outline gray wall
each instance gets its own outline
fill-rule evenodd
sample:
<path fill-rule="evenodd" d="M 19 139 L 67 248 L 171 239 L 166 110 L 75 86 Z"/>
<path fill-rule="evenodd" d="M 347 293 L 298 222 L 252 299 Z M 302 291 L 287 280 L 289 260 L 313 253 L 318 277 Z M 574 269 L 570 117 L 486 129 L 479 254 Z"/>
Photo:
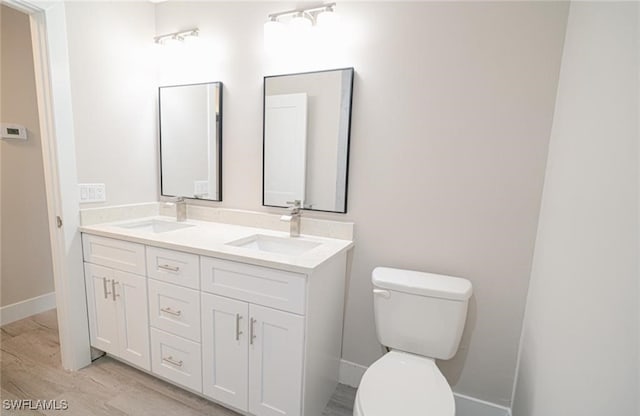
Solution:
<path fill-rule="evenodd" d="M 638 3 L 576 3 L 571 4 L 568 24 L 537 239 L 522 341 L 522 347 L 513 412 L 513 416 L 564 416 L 639 415 L 638 354 L 638 271 L 638 169 L 640 42 Z"/>
<path fill-rule="evenodd" d="M 84 204 L 85 206 L 114 205 L 152 201 L 158 199 L 157 116 L 157 80 L 154 38 L 155 34 L 153 3 L 145 2 L 71 2 L 65 3 L 69 52 L 69 60 L 78 174 L 79 183 L 106 183 L 107 203 L 97 204 Z"/>
<path fill-rule="evenodd" d="M 29 140 L 0 141 L 0 182 L 1 198 L 0 219 L 1 229 L 0 306 L 5 306 L 52 292 L 54 288 L 46 202 L 42 153 L 35 84 L 29 16 L 2 5 L 0 9 L 1 67 L 1 87 L 0 122 L 26 125 Z"/>

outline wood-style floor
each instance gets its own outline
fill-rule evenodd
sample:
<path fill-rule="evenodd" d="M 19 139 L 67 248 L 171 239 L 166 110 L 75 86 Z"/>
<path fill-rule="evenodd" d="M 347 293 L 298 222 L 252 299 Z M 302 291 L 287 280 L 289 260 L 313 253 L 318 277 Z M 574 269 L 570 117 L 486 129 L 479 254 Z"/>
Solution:
<path fill-rule="evenodd" d="M 36 400 L 67 400 L 68 410 L 34 410 L 8 411 L 0 404 L 0 415 L 15 415 L 100 416 L 104 415 L 127 416 L 237 416 L 238 414 L 106 356 L 97 360 L 91 365 L 77 372 L 67 372 L 61 368 L 57 323 L 55 309 L 29 318 L 0 327 L 0 399 L 5 400 L 27 399 Z M 323 414 L 327 416 L 352 416 L 355 389 L 340 384 Z"/>

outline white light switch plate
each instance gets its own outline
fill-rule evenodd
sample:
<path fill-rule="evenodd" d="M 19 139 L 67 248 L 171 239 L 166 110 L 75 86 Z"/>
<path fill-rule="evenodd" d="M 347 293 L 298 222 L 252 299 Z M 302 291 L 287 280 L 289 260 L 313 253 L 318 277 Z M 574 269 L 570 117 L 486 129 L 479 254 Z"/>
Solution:
<path fill-rule="evenodd" d="M 194 196 L 206 196 L 208 195 L 208 191 L 209 183 L 208 181 L 194 181 Z"/>
<path fill-rule="evenodd" d="M 89 183 L 87 184 L 79 184 L 80 199 L 80 203 L 102 202 L 106 202 L 106 189 L 105 184 L 101 183 Z"/>

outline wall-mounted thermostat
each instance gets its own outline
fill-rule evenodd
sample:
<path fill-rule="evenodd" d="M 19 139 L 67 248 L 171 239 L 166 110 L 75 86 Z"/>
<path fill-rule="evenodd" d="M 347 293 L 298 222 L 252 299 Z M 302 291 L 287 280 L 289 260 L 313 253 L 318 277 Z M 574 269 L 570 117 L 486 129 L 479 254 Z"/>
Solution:
<path fill-rule="evenodd" d="M 14 139 L 27 140 L 27 131 L 26 127 L 22 125 L 13 124 L 9 124 L 1 123 L 1 133 L 2 139 Z"/>

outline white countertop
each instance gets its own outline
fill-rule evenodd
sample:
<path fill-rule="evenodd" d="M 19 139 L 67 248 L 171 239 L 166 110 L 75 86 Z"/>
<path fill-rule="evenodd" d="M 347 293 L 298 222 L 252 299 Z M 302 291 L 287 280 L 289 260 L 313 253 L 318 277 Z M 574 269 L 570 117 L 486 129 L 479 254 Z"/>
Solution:
<path fill-rule="evenodd" d="M 158 216 L 153 216 L 124 221 L 112 222 L 81 226 L 80 231 L 89 234 L 123 240 L 158 247 L 257 265 L 291 271 L 305 273 L 311 271 L 333 256 L 352 247 L 353 241 L 305 235 L 301 235 L 300 239 L 320 243 L 319 246 L 299 255 L 289 255 L 260 251 L 247 248 L 232 246 L 225 244 L 231 242 L 258 234 L 277 237 L 290 238 L 288 233 L 259 228 L 205 221 L 188 220 L 184 223 L 194 226 L 161 233 L 155 233 L 133 228 L 125 228 L 120 225 L 135 223 L 148 220 L 176 221 L 174 217 Z"/>

